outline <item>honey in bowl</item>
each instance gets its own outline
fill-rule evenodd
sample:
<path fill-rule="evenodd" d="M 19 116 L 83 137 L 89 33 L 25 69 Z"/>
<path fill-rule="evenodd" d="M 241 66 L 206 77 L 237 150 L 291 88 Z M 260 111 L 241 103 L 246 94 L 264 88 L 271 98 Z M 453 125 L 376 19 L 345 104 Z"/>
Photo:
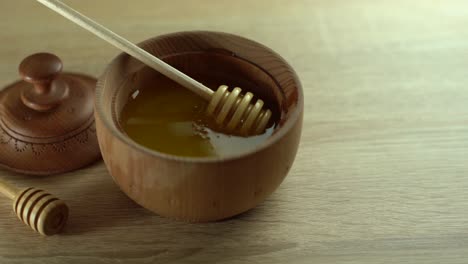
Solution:
<path fill-rule="evenodd" d="M 220 157 L 238 154 L 254 149 L 263 142 L 273 133 L 274 125 L 270 126 L 263 134 L 247 137 L 228 135 L 222 132 L 211 117 L 205 113 L 208 102 L 166 77 L 159 75 L 152 86 L 141 87 L 131 94 L 130 98 L 123 108 L 120 117 L 121 127 L 128 136 L 139 144 L 157 151 L 178 156 L 193 157 Z M 216 87 L 220 84 L 204 82 L 210 87 Z"/>

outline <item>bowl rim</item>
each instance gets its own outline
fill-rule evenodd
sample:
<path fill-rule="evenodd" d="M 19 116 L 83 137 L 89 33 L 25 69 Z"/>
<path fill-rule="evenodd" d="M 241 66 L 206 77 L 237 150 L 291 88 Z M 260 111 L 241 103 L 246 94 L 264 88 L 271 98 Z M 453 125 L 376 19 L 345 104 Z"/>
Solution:
<path fill-rule="evenodd" d="M 272 146 L 286 135 L 302 117 L 304 105 L 304 97 L 302 85 L 295 71 L 285 59 L 273 50 L 258 42 L 241 36 L 229 33 L 214 31 L 195 30 L 193 31 L 181 31 L 163 34 L 150 38 L 138 43 L 137 46 L 156 41 L 174 35 L 199 34 L 227 35 L 243 39 L 251 42 L 274 55 L 289 69 L 295 83 L 298 94 L 296 107 L 293 110 L 284 124 L 275 130 L 273 134 L 253 149 L 243 152 L 235 154 L 216 157 L 195 157 L 179 156 L 162 152 L 148 148 L 136 142 L 128 136 L 121 132 L 117 127 L 112 117 L 105 117 L 102 102 L 102 92 L 106 84 L 110 69 L 115 63 L 123 58 L 131 56 L 123 52 L 117 55 L 107 66 L 103 74 L 99 77 L 96 85 L 95 112 L 104 125 L 110 132 L 113 136 L 136 151 L 142 152 L 148 155 L 167 160 L 190 163 L 200 163 L 204 164 L 217 163 L 221 161 L 231 161 L 236 160 L 250 156 L 262 151 Z"/>

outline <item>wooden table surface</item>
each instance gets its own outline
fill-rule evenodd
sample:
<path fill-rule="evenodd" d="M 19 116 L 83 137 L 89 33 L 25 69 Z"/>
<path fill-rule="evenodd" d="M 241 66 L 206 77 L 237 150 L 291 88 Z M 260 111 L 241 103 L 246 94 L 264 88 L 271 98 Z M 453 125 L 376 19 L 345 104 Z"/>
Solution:
<path fill-rule="evenodd" d="M 278 190 L 257 208 L 231 220 L 207 224 L 188 224 L 164 219 L 138 206 L 119 191 L 101 162 L 76 172 L 50 177 L 28 177 L 0 170 L 0 176 L 21 186 L 37 186 L 50 191 L 67 201 L 71 209 L 71 218 L 63 235 L 45 238 L 33 233 L 15 219 L 9 200 L 0 200 L 0 263 L 305 263 L 468 263 L 468 2 L 464 0 L 413 1 L 355 0 L 346 1 L 330 0 L 183 1 L 69 0 L 68 3 L 135 42 L 160 34 L 177 31 L 199 29 L 231 32 L 262 42 L 284 56 L 298 72 L 305 90 L 305 121 L 301 146 L 292 171 Z M 64 59 L 66 70 L 98 75 L 119 51 L 31 0 L 0 0 L 0 79 L 2 86 L 17 79 L 17 65 L 25 56 L 38 51 L 52 52 Z"/>

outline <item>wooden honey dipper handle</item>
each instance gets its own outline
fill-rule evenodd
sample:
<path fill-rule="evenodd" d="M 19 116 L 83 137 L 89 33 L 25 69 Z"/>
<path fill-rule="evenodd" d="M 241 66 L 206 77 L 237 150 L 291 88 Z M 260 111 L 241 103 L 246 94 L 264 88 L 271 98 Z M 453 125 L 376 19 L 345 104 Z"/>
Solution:
<path fill-rule="evenodd" d="M 20 190 L 4 181 L 1 181 L 0 179 L 0 193 L 1 193 L 5 196 L 11 200 L 14 200 L 16 196 L 20 193 Z"/>
<path fill-rule="evenodd" d="M 1 193 L 13 201 L 13 209 L 19 219 L 36 231 L 43 235 L 49 236 L 60 232 L 65 225 L 68 218 L 68 208 L 65 203 L 54 196 L 41 190 L 34 188 L 29 188 L 21 190 L 11 185 L 4 181 L 0 180 L 0 193 Z"/>
<path fill-rule="evenodd" d="M 251 103 L 253 95 L 250 93 L 245 96 L 241 95 L 241 89 L 236 87 L 231 93 L 225 85 L 219 87 L 216 93 L 209 88 L 188 76 L 129 41 L 70 7 L 59 0 L 36 0 L 56 12 L 106 41 L 152 68 L 210 102 L 207 113 L 216 116 L 216 120 L 227 132 L 235 134 L 240 134 L 245 136 L 259 134 L 263 132 L 269 123 L 272 113 L 269 109 L 263 109 L 264 102 L 258 99 L 256 103 Z"/>
<path fill-rule="evenodd" d="M 101 38 L 111 44 L 159 72 L 207 100 L 210 100 L 213 93 L 211 89 L 193 79 L 161 60 L 129 41 L 103 26 L 82 14 L 58 0 L 36 0 L 39 2 L 87 30 L 93 33 Z"/>

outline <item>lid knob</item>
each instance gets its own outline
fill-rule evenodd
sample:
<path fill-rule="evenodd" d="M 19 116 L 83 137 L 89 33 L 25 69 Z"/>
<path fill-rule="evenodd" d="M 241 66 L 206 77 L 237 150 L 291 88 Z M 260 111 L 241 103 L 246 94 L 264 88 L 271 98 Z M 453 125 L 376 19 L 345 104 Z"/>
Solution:
<path fill-rule="evenodd" d="M 62 61 L 55 55 L 48 53 L 37 53 L 25 58 L 21 63 L 19 67 L 19 72 L 24 81 L 25 81 L 34 85 L 26 87 L 21 92 L 21 98 L 23 103 L 30 108 L 37 111 L 44 112 L 51 110 L 60 104 L 68 95 L 68 86 L 63 82 L 56 78 L 61 73 L 63 66 Z"/>

